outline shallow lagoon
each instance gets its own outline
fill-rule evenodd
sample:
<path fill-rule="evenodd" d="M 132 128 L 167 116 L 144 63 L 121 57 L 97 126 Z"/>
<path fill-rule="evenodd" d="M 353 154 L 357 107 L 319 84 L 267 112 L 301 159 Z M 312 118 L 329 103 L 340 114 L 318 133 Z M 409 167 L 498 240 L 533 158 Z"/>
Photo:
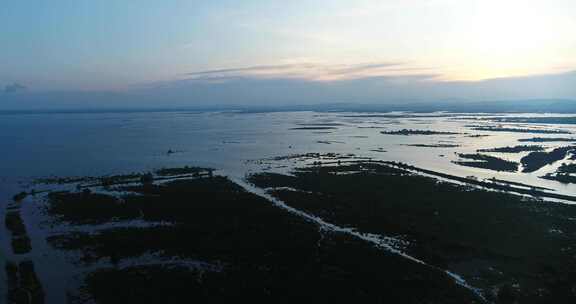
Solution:
<path fill-rule="evenodd" d="M 576 126 L 564 124 L 541 124 L 489 121 L 490 115 L 483 115 L 433 113 L 421 114 L 391 113 L 341 113 L 293 112 L 260 113 L 212 112 L 142 112 L 138 113 L 80 113 L 0 114 L 0 141 L 7 143 L 0 159 L 0 178 L 6 184 L 29 179 L 33 177 L 102 175 L 135 171 L 141 172 L 157 168 L 190 165 L 213 167 L 236 177 L 242 177 L 249 172 L 263 169 L 254 161 L 283 155 L 316 152 L 348 153 L 380 160 L 400 161 L 419 167 L 459 176 L 475 176 L 479 178 L 497 178 L 553 189 L 560 194 L 576 195 L 576 186 L 538 178 L 555 171 L 561 161 L 531 173 L 513 173 L 461 166 L 453 163 L 459 159 L 456 153 L 473 153 L 477 150 L 519 145 L 518 139 L 537 137 L 572 137 L 572 134 L 538 134 L 509 132 L 475 131 L 472 126 L 484 125 L 505 128 L 531 128 L 539 130 L 565 130 L 576 133 Z M 387 135 L 380 132 L 403 130 L 401 129 L 426 130 L 461 133 L 442 135 Z M 529 152 L 515 153 L 484 153 L 517 162 Z M 504 114 L 497 117 L 558 117 L 567 115 L 537 114 Z M 549 148 L 571 145 L 566 142 L 534 143 Z M 480 137 L 470 135 L 490 135 Z"/>

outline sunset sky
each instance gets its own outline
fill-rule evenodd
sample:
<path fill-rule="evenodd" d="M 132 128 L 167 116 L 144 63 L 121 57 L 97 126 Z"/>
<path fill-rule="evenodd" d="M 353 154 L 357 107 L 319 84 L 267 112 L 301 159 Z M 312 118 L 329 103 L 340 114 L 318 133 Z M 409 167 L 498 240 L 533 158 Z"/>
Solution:
<path fill-rule="evenodd" d="M 576 70 L 576 0 L 566 0 L 294 0 L 290 1 L 238 0 L 191 1 L 177 0 L 100 0 L 3 0 L 0 4 L 0 85 L 21 84 L 34 91 L 95 91 L 124 90 L 189 80 L 220 82 L 232 79 L 285 79 L 326 83 L 367 79 L 384 76 L 440 82 L 474 82 L 500 78 L 562 74 Z"/>

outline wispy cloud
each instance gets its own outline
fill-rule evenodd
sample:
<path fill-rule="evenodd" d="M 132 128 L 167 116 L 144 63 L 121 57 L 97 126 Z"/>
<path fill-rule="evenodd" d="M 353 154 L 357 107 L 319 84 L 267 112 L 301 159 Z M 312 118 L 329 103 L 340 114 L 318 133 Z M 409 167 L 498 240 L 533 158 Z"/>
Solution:
<path fill-rule="evenodd" d="M 213 70 L 199 71 L 185 74 L 190 76 L 209 75 L 214 75 L 244 72 L 246 73 L 253 72 L 274 71 L 278 71 L 285 70 L 296 67 L 301 67 L 306 65 L 299 64 L 301 65 L 293 64 L 285 64 L 281 65 L 262 65 L 246 67 L 235 68 L 217 69 Z"/>
<path fill-rule="evenodd" d="M 410 66 L 406 64 L 397 62 L 377 62 L 375 63 L 347 64 L 331 64 L 309 63 L 284 64 L 272 65 L 260 65 L 244 67 L 218 69 L 190 72 L 185 75 L 191 77 L 191 79 L 206 80 L 213 78 L 220 79 L 224 77 L 242 77 L 265 78 L 290 78 L 307 80 L 312 81 L 333 81 L 359 79 L 371 77 L 388 76 L 403 76 L 418 75 L 431 69 L 426 68 Z"/>

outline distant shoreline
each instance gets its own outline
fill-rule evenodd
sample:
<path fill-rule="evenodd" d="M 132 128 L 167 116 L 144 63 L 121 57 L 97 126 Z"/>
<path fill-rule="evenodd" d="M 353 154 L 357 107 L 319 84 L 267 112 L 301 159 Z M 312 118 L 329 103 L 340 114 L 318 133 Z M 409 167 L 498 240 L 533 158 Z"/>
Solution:
<path fill-rule="evenodd" d="M 548 99 L 544 100 L 514 100 L 492 101 L 452 101 L 448 102 L 420 101 L 416 102 L 408 101 L 402 103 L 398 102 L 393 104 L 387 103 L 378 104 L 332 103 L 309 104 L 279 105 L 272 106 L 260 105 L 225 104 L 180 106 L 152 107 L 143 106 L 139 107 L 112 107 L 104 105 L 89 104 L 84 107 L 65 105 L 56 105 L 51 108 L 45 106 L 27 105 L 25 101 L 21 101 L 22 106 L 12 104 L 10 109 L 0 107 L 0 114 L 31 114 L 54 113 L 102 113 L 157 112 L 236 112 L 247 113 L 270 112 L 300 112 L 304 111 L 325 112 L 363 112 L 380 113 L 397 112 L 430 113 L 435 112 L 475 114 L 482 113 L 490 114 L 501 113 L 543 113 L 576 114 L 576 100 L 562 99 Z"/>

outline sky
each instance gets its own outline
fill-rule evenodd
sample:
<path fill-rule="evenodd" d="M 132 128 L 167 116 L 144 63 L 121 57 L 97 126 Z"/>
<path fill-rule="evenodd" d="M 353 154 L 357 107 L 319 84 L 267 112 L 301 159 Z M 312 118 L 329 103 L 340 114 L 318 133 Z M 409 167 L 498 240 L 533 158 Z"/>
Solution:
<path fill-rule="evenodd" d="M 105 92 L 151 94 L 168 93 L 193 102 L 203 102 L 215 96 L 198 94 L 208 86 L 212 88 L 257 92 L 261 87 L 268 94 L 281 94 L 273 87 L 293 87 L 314 92 L 300 96 L 305 99 L 333 97 L 337 93 L 325 94 L 335 87 L 347 87 L 351 100 L 355 96 L 375 100 L 389 96 L 419 99 L 428 96 L 462 98 L 476 94 L 479 89 L 470 90 L 462 89 L 489 87 L 496 81 L 509 86 L 485 93 L 485 98 L 516 97 L 508 93 L 520 90 L 526 79 L 532 85 L 540 85 L 535 79 L 544 79 L 539 90 L 530 88 L 536 98 L 576 98 L 576 92 L 562 85 L 574 79 L 576 68 L 576 0 L 293 0 L 289 1 L 239 0 L 186 1 L 182 0 L 0 0 L 0 84 L 4 97 L 15 92 L 39 93 L 46 92 Z M 257 94 L 245 94 L 246 98 L 265 98 Z M 218 97 L 228 101 L 234 94 Z M 550 79 L 557 80 L 552 85 L 556 90 L 550 90 Z M 369 86 L 372 95 L 365 95 Z"/>

